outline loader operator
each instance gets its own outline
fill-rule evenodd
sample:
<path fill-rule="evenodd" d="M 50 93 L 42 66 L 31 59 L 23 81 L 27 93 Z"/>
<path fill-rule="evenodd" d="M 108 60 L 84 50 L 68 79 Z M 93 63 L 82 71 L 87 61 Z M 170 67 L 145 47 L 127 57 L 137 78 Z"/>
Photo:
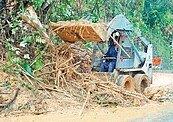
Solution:
<path fill-rule="evenodd" d="M 115 68 L 116 64 L 116 60 L 118 49 L 118 47 L 114 42 L 112 38 L 109 39 L 110 44 L 109 48 L 107 52 L 107 53 L 102 55 L 101 58 L 105 58 L 107 60 L 103 60 L 103 62 L 101 63 L 100 70 L 98 71 L 103 72 L 113 72 Z M 119 42 L 120 37 L 120 33 L 118 31 L 114 31 L 111 35 L 113 37 Z"/>

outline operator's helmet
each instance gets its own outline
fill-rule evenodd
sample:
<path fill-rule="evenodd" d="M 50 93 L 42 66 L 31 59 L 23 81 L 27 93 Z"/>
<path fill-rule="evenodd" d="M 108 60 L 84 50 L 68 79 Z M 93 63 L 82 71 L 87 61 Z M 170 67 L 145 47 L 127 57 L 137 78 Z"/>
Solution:
<path fill-rule="evenodd" d="M 116 42 L 117 40 L 119 44 L 120 34 L 121 33 L 117 30 L 116 30 L 112 32 L 111 36 L 115 39 L 116 39 Z M 110 46 L 113 45 L 115 46 L 117 44 L 113 42 L 115 41 L 110 37 L 109 40 L 109 44 Z"/>
<path fill-rule="evenodd" d="M 120 36 L 120 32 L 116 31 L 115 34 L 114 32 L 112 36 L 115 38 L 116 38 Z"/>
<path fill-rule="evenodd" d="M 121 33 L 117 32 L 116 31 L 115 36 L 120 36 L 120 34 Z"/>
<path fill-rule="evenodd" d="M 120 32 L 116 31 L 114 34 L 114 37 L 119 44 L 120 38 Z M 114 47 L 116 44 L 117 43 L 114 43 Z"/>

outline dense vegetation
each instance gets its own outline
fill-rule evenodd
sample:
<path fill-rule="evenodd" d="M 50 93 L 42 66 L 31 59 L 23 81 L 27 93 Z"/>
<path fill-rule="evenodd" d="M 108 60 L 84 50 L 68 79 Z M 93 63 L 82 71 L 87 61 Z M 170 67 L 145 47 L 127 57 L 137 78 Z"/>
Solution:
<path fill-rule="evenodd" d="M 136 29 L 141 31 L 142 35 L 144 35 L 149 42 L 153 44 L 154 48 L 154 57 L 162 57 L 163 59 L 162 66 L 163 64 L 163 69 L 172 69 L 173 65 L 173 61 L 171 59 L 171 52 L 173 53 L 172 43 L 173 41 L 173 0 L 22 0 L 9 0 L 7 3 L 6 0 L 2 0 L 0 3 L 0 24 L 0 45 L 4 47 L 8 53 L 7 57 L 10 65 L 15 65 L 17 62 L 31 74 L 32 74 L 32 70 L 39 70 L 42 65 L 42 57 L 44 56 L 45 46 L 44 47 L 45 41 L 41 36 L 39 31 L 33 33 L 29 27 L 24 26 L 23 22 L 20 18 L 20 14 L 25 14 L 25 8 L 30 5 L 33 5 L 40 19 L 42 24 L 46 25 L 52 21 L 56 22 L 62 20 L 70 20 L 74 19 L 77 20 L 82 18 L 93 22 L 97 22 L 102 18 L 105 22 L 109 22 L 112 18 L 118 14 L 123 13 L 129 19 Z M 54 38 L 50 39 L 55 43 L 58 44 L 59 41 L 62 41 L 58 38 Z M 87 42 L 86 46 L 90 47 L 92 44 Z"/>

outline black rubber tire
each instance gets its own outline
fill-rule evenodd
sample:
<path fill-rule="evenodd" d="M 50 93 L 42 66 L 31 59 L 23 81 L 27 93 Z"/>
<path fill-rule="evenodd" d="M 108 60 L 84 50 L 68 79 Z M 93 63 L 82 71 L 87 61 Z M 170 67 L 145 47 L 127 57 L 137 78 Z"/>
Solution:
<path fill-rule="evenodd" d="M 134 80 L 135 90 L 139 93 L 143 93 L 145 89 L 145 88 L 150 87 L 151 82 L 147 75 L 143 74 L 137 74 L 136 76 L 135 74 Z"/>
<path fill-rule="evenodd" d="M 134 91 L 135 90 L 134 85 L 133 78 L 129 75 L 120 75 L 118 78 L 118 80 L 117 85 L 122 87 L 123 88 L 124 88 L 130 91 Z"/>

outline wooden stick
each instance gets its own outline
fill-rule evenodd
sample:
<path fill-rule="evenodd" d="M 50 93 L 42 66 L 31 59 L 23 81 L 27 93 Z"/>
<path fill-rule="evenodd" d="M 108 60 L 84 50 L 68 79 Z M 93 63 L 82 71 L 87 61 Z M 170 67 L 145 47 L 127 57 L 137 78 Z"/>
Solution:
<path fill-rule="evenodd" d="M 126 95 L 136 98 L 141 99 L 139 100 L 144 100 L 144 99 L 148 102 L 149 102 L 148 99 L 149 98 L 144 97 L 144 94 L 143 96 L 139 94 L 130 92 L 131 91 L 124 91 L 126 90 L 122 91 L 121 90 L 114 88 L 112 88 L 112 90 L 123 94 Z M 109 89 L 110 88 L 106 85 L 100 84 L 99 85 Z"/>
<path fill-rule="evenodd" d="M 45 87 L 40 84 L 43 82 L 37 82 L 38 85 L 42 88 L 43 88 L 46 93 L 50 96 L 52 96 L 46 89 Z"/>
<path fill-rule="evenodd" d="M 3 107 L 7 104 L 0 104 L 0 107 Z"/>
<path fill-rule="evenodd" d="M 79 114 L 79 116 L 81 116 L 84 110 L 88 100 L 90 95 L 90 90 L 88 90 L 86 99 Z"/>
<path fill-rule="evenodd" d="M 35 85 L 33 83 L 28 76 L 24 73 L 23 74 L 30 83 L 31 85 Z"/>
<path fill-rule="evenodd" d="M 53 62 L 45 64 L 42 68 L 46 67 L 47 66 L 56 64 L 56 62 Z"/>
<path fill-rule="evenodd" d="M 55 89 L 45 86 L 45 89 L 52 90 L 50 91 L 55 91 L 61 93 L 66 93 L 64 91 L 57 89 Z"/>
<path fill-rule="evenodd" d="M 4 108 L 0 109 L 0 113 L 1 112 L 10 106 L 16 99 L 18 95 L 20 89 L 18 87 L 13 98 L 4 106 L 2 107 Z"/>
<path fill-rule="evenodd" d="M 115 43 L 119 46 L 117 47 L 120 47 L 125 54 L 130 58 L 130 56 L 124 49 L 116 40 L 116 39 L 112 37 L 110 33 L 106 30 L 104 29 L 105 32 L 113 39 L 114 43 Z"/>
<path fill-rule="evenodd" d="M 36 30 L 39 30 L 39 28 L 43 28 L 42 24 L 41 23 L 39 20 L 37 15 L 35 11 L 32 6 L 29 7 L 25 10 L 27 10 L 30 17 L 30 18 L 26 15 L 22 15 L 21 13 L 20 18 L 27 23 Z M 43 30 L 41 31 L 43 36 L 47 39 L 49 39 L 49 37 L 47 33 L 45 33 L 47 32 Z M 34 18 L 32 21 L 31 18 Z"/>
<path fill-rule="evenodd" d="M 62 65 L 66 64 L 73 59 L 72 52 L 71 55 L 69 59 L 62 63 L 57 67 L 59 67 L 64 66 Z"/>

